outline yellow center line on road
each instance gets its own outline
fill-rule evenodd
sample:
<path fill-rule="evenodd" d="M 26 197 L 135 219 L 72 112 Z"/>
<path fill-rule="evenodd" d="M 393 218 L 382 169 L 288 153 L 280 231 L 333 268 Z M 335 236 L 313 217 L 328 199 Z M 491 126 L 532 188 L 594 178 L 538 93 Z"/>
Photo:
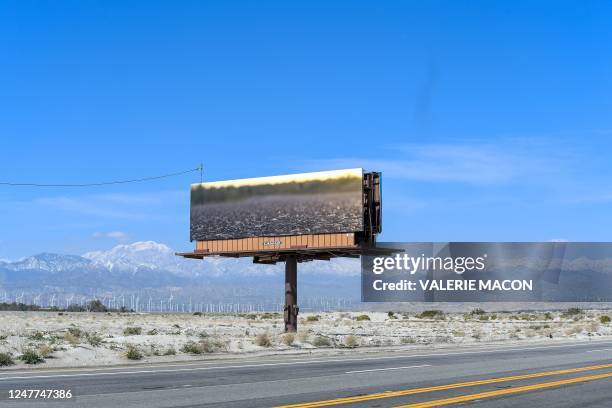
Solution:
<path fill-rule="evenodd" d="M 429 408 L 483 399 L 507 395 L 522 392 L 538 390 L 583 382 L 598 380 L 612 377 L 612 373 L 605 373 L 603 374 L 591 375 L 556 381 L 536 384 L 486 392 L 479 393 L 449 398 L 397 406 L 394 408 Z"/>
<path fill-rule="evenodd" d="M 430 392 L 496 383 L 535 378 L 581 372 L 601 369 L 612 368 L 612 364 L 589 366 L 552 371 L 535 373 L 479 380 L 435 386 L 383 392 L 357 396 L 309 402 L 278 406 L 275 408 L 310 408 L 331 406 L 361 402 L 379 399 L 397 397 Z"/>

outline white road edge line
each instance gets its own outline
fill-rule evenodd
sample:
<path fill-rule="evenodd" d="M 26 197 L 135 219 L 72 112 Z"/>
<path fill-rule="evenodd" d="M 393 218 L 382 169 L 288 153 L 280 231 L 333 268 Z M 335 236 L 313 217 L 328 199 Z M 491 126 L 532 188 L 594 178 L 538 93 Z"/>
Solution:
<path fill-rule="evenodd" d="M 131 367 L 111 366 L 112 367 L 72 368 L 60 368 L 56 369 L 48 368 L 43 368 L 35 370 L 21 371 L 17 370 L 13 371 L 23 375 L 28 374 L 37 374 L 37 372 L 49 373 L 58 372 L 56 373 L 77 372 L 83 373 L 108 372 L 128 369 Z M 224 361 L 223 360 L 203 361 L 191 361 L 187 360 L 181 363 L 159 364 L 142 364 L 143 369 L 176 367 L 207 366 Z M 530 347 L 529 349 L 566 347 L 612 343 L 612 340 L 605 340 L 573 341 L 551 346 L 538 346 Z M 508 350 L 512 351 L 516 350 L 510 345 L 504 345 L 497 344 L 493 345 L 483 345 L 476 353 L 488 351 L 492 352 Z M 329 356 L 332 358 L 313 357 L 305 361 L 312 362 L 330 362 L 353 361 L 357 359 L 352 358 L 348 359 L 341 356 Z M 428 356 L 426 355 L 412 355 L 398 354 L 400 355 L 375 357 L 365 357 L 364 360 L 371 360 L 391 358 L 406 358 L 412 356 Z M 294 362 L 299 363 L 306 360 L 292 359 L 286 359 L 283 363 Z M 258 361 L 251 359 L 244 359 L 241 363 L 254 363 Z M 438 355 L 444 354 L 432 354 L 431 356 Z M 469 347 L 475 349 L 476 347 L 471 346 Z M 466 353 L 471 351 L 466 349 Z M 4 373 L 9 375 L 9 372 Z"/>
<path fill-rule="evenodd" d="M 423 365 L 406 366 L 400 367 L 395 367 L 376 369 L 370 369 L 362 370 L 348 371 L 344 373 L 346 374 L 360 373 L 373 372 L 379 371 L 396 370 L 415 368 L 430 367 L 432 366 L 428 364 L 427 364 Z"/>
<path fill-rule="evenodd" d="M 104 372 L 92 372 L 72 374 L 39 375 L 25 376 L 20 376 L 0 377 L 0 381 L 11 380 L 17 380 L 56 378 L 81 377 L 96 376 L 140 374 L 148 373 L 153 374 L 175 372 L 214 370 L 228 369 L 247 368 L 301 364 L 311 364 L 333 362 L 366 361 L 392 359 L 429 357 L 475 354 L 488 354 L 500 352 L 515 351 L 529 351 L 533 350 L 585 346 L 593 343 L 584 342 L 586 343 L 578 343 L 558 345 L 515 348 L 504 348 L 485 350 L 480 350 L 459 352 L 424 354 L 396 355 L 372 357 L 314 360 L 297 360 L 284 362 L 219 366 L 153 370 L 118 371 Z M 609 342 L 609 340 L 605 340 L 604 342 Z"/>
<path fill-rule="evenodd" d="M 588 353 L 596 352 L 607 351 L 612 351 L 612 348 L 607 348 L 603 349 L 598 349 L 585 351 Z"/>

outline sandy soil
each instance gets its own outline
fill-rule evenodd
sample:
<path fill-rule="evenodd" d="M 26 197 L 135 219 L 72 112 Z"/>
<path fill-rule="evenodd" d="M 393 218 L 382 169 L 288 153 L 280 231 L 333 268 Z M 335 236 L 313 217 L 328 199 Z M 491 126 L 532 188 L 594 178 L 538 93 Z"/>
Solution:
<path fill-rule="evenodd" d="M 425 347 L 446 344 L 462 344 L 536 341 L 541 340 L 599 338 L 612 335 L 612 325 L 604 316 L 612 317 L 612 312 L 604 310 L 577 310 L 562 312 L 499 312 L 485 313 L 478 310 L 466 313 L 396 313 L 368 312 L 300 314 L 300 331 L 294 335 L 283 334 L 282 315 L 271 313 L 244 315 L 141 314 L 22 312 L 0 312 L 0 353 L 7 353 L 16 364 L 8 366 L 0 366 L 0 370 L 25 367 L 26 363 L 19 358 L 25 353 L 31 350 L 45 360 L 33 366 L 40 367 L 101 366 L 127 363 L 133 361 L 150 362 L 205 359 L 220 356 L 246 356 L 280 353 L 340 352 L 355 348 L 360 349 Z"/>

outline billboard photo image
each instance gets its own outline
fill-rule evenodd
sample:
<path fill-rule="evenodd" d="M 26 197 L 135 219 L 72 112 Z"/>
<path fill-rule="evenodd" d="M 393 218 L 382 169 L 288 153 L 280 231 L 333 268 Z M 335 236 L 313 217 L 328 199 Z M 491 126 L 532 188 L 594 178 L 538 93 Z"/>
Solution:
<path fill-rule="evenodd" d="M 355 232 L 363 229 L 363 169 L 347 169 L 309 173 L 191 184 L 191 240 L 213 240 L 286 235 Z"/>

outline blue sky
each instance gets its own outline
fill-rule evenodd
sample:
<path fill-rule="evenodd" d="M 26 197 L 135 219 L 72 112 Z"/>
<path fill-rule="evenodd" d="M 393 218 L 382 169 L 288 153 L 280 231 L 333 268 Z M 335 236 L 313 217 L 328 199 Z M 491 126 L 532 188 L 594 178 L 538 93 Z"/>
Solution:
<path fill-rule="evenodd" d="M 612 240 L 612 170 L 609 157 L 612 150 L 612 6 L 610 2 L 423 1 L 419 2 L 260 2 L 150 1 L 6 1 L 0 13 L 0 181 L 75 183 L 156 175 L 205 165 L 205 179 L 213 180 L 346 167 L 363 167 L 384 172 L 384 240 L 417 241 Z M 194 174 L 158 182 L 89 189 L 41 189 L 0 187 L 0 258 L 13 259 L 39 252 L 79 253 L 137 240 L 154 240 L 188 251 L 188 188 L 199 176 Z"/>

